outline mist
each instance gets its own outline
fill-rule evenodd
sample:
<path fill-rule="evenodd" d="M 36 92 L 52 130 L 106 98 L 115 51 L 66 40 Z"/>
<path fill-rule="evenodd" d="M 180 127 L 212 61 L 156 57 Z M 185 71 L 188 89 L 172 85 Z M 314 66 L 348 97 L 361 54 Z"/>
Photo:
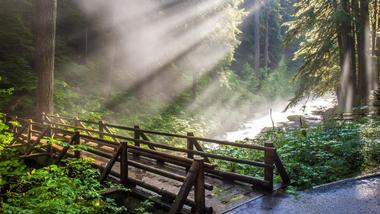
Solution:
<path fill-rule="evenodd" d="M 214 0 L 198 1 L 164 1 L 148 0 L 112 1 L 112 5 L 102 0 L 91 1 L 87 0 L 76 1 L 78 6 L 88 20 L 95 20 L 96 26 L 92 26 L 100 36 L 96 39 L 96 48 L 92 47 L 89 55 L 99 63 L 102 68 L 100 91 L 105 97 L 104 106 L 115 111 L 123 109 L 130 96 L 136 97 L 147 106 L 143 109 L 158 114 L 180 99 L 181 94 L 192 91 L 193 97 L 185 110 L 189 113 L 199 115 L 202 119 L 215 121 L 227 130 L 239 121 L 247 118 L 255 112 L 260 110 L 263 103 L 252 104 L 248 99 L 242 101 L 242 93 L 238 91 L 234 92 L 228 85 L 223 85 L 223 75 L 217 75 L 224 72 L 223 71 L 234 54 L 234 50 L 239 43 L 233 32 L 239 31 L 239 27 L 246 17 L 260 10 L 261 6 L 257 4 L 250 5 L 248 10 L 240 14 L 242 22 L 232 22 L 229 16 L 234 16 L 240 7 L 231 1 Z M 222 87 L 231 93 L 228 99 L 217 96 Z M 199 89 L 196 84 L 207 79 L 207 86 Z M 222 35 L 231 31 L 231 38 L 222 37 Z M 215 135 L 220 126 L 209 133 Z"/>

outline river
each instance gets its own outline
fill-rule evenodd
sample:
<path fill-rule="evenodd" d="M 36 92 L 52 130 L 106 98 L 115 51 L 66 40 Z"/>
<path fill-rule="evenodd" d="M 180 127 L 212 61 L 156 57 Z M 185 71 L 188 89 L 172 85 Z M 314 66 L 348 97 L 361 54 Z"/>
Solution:
<path fill-rule="evenodd" d="M 265 128 L 272 127 L 272 120 L 273 118 L 273 122 L 275 127 L 289 126 L 300 126 L 299 117 L 304 118 L 309 125 L 320 123 L 322 117 L 320 113 L 332 108 L 337 105 L 336 95 L 330 94 L 322 97 L 306 100 L 301 101 L 300 103 L 284 112 L 284 110 L 288 103 L 287 101 L 279 102 L 272 105 L 268 106 L 268 109 L 272 108 L 272 118 L 271 120 L 270 111 L 258 113 L 254 117 L 242 123 L 238 129 L 230 131 L 226 133 L 221 137 L 225 140 L 234 141 L 242 140 L 248 138 L 254 138 Z"/>

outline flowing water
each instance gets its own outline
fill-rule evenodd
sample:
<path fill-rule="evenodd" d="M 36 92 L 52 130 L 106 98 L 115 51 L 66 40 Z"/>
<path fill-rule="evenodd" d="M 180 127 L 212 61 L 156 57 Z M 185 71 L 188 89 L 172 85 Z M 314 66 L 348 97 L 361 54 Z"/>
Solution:
<path fill-rule="evenodd" d="M 272 118 L 269 109 L 266 113 L 259 114 L 253 118 L 241 124 L 239 128 L 226 133 L 222 138 L 226 140 L 233 141 L 242 140 L 248 138 L 254 138 L 264 129 L 273 127 L 273 123 L 275 127 L 285 127 L 294 126 L 292 127 L 300 126 L 300 119 L 310 125 L 319 123 L 322 119 L 322 117 L 320 113 L 332 108 L 337 105 L 336 95 L 330 94 L 325 96 L 308 100 L 304 100 L 297 105 L 289 109 L 285 113 L 284 110 L 288 103 L 284 101 L 271 106 L 270 105 L 268 109 L 272 108 Z"/>

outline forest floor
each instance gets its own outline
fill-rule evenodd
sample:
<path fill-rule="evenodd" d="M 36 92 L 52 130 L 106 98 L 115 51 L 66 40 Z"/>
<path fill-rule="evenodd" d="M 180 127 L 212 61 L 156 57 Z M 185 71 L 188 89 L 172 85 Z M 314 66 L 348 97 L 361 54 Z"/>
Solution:
<path fill-rule="evenodd" d="M 321 213 L 327 214 L 332 213 L 336 214 L 373 213 L 379 213 L 380 207 L 380 173 L 355 179 L 349 179 L 328 184 L 305 191 L 295 195 L 280 192 L 276 192 L 271 195 L 267 195 L 256 200 L 244 204 L 226 213 L 229 214 L 249 214 L 258 213 L 262 214 L 277 213 L 292 213 L 297 214 L 310 213 L 308 214 Z"/>

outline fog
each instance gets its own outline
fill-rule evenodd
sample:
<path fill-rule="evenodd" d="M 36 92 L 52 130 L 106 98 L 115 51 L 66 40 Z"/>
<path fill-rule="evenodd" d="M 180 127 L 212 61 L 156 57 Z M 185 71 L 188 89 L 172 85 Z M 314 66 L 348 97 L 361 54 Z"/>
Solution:
<path fill-rule="evenodd" d="M 177 100 L 180 95 L 184 92 L 192 90 L 194 95 L 193 102 L 188 105 L 185 111 L 200 115 L 207 120 L 216 121 L 217 127 L 207 127 L 211 130 L 209 135 L 216 136 L 239 125 L 239 122 L 264 113 L 275 104 L 275 100 L 267 100 L 260 103 L 253 103 L 249 100 L 242 99 L 242 93 L 237 91 L 231 94 L 227 99 L 219 96 L 220 80 L 209 83 L 206 88 L 200 91 L 195 84 L 203 78 L 221 71 L 224 61 L 232 56 L 235 44 L 231 44 L 224 40 L 221 35 L 237 29 L 241 23 L 231 22 L 228 17 L 234 15 L 233 11 L 237 5 L 232 5 L 230 1 L 222 0 L 184 1 L 132 0 L 125 1 L 121 0 L 108 1 L 99 0 L 79 0 L 78 5 L 88 19 L 96 20 L 96 29 L 104 36 L 92 56 L 102 60 L 103 68 L 106 73 L 100 86 L 108 98 L 117 96 L 117 99 L 106 100 L 106 107 L 114 109 L 123 108 L 123 104 L 127 101 L 127 95 L 134 95 L 153 102 L 164 103 L 149 110 L 158 113 Z M 251 4 L 246 11 L 245 19 L 262 8 L 262 4 Z M 287 98 L 282 98 L 281 103 L 286 103 Z"/>

